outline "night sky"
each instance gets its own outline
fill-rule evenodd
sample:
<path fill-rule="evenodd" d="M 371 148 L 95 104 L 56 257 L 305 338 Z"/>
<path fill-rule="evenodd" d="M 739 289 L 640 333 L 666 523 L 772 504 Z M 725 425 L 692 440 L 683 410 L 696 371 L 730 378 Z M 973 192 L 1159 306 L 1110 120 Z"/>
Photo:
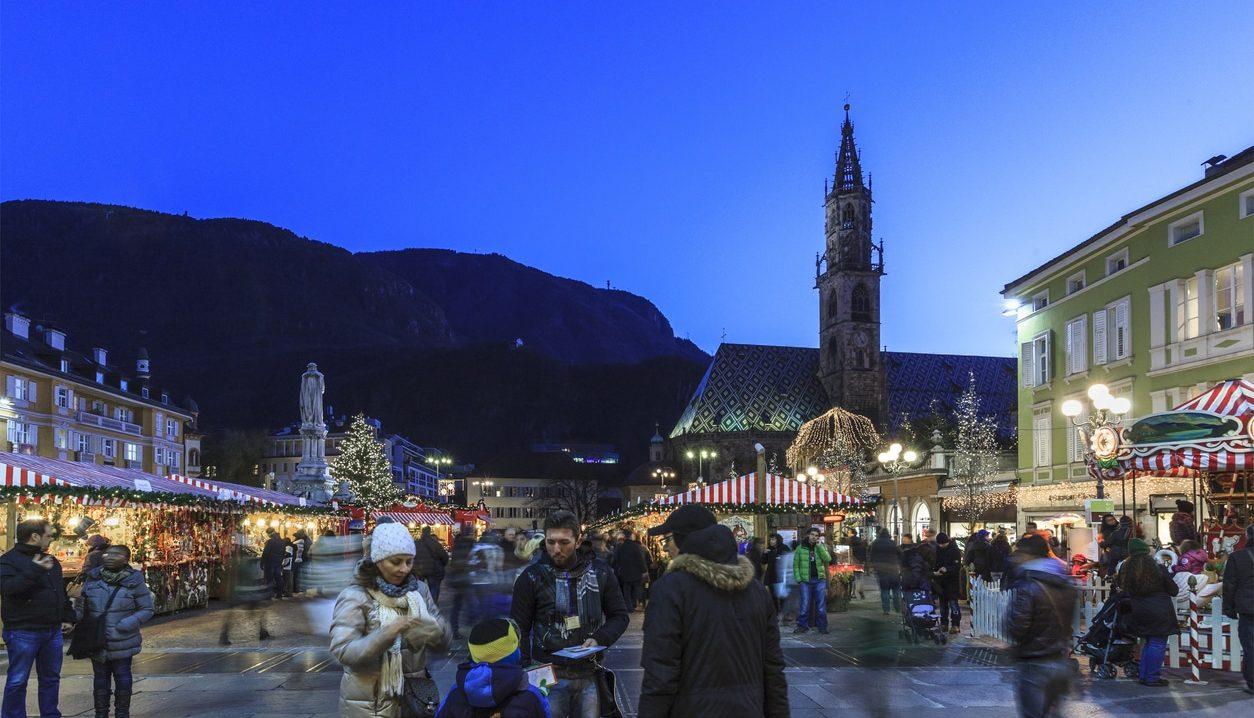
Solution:
<path fill-rule="evenodd" d="M 1001 286 L 1116 220 L 1122 214 L 1201 177 L 1203 159 L 1254 145 L 1254 3 L 1124 4 L 1116 10 L 1058 3 L 876 7 L 882 3 L 553 3 L 339 4 L 339 11 L 297 3 L 43 3 L 5 1 L 0 14 L 0 197 L 108 202 L 204 217 L 253 217 L 353 250 L 432 246 L 502 254 L 553 273 L 636 292 L 654 301 L 682 335 L 712 352 L 725 329 L 728 341 L 815 346 L 814 254 L 822 247 L 822 182 L 833 173 L 842 103 L 849 94 L 865 169 L 875 176 L 875 236 L 887 243 L 883 341 L 893 350 L 1012 355 L 1012 326 L 999 315 Z"/>

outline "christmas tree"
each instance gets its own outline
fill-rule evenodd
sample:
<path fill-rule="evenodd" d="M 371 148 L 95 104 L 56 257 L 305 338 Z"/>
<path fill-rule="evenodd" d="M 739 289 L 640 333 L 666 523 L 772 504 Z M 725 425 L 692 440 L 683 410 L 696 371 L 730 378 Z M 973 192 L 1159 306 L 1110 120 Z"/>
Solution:
<path fill-rule="evenodd" d="M 336 481 L 347 481 L 356 505 L 371 511 L 388 509 L 401 499 L 401 490 L 393 481 L 390 463 L 382 443 L 376 440 L 374 430 L 366 421 L 364 415 L 358 414 L 354 419 L 345 437 L 340 444 L 340 454 L 330 462 L 330 470 Z"/>
<path fill-rule="evenodd" d="M 981 403 L 974 376 L 970 373 L 968 387 L 957 403 L 955 411 L 956 437 L 951 473 L 958 495 L 946 498 L 943 503 L 945 509 L 953 512 L 966 524 L 968 533 L 973 533 L 977 522 L 988 510 L 1013 503 L 1016 497 L 1012 488 L 998 489 L 995 480 L 998 470 L 997 424 L 992 418 L 981 414 Z"/>

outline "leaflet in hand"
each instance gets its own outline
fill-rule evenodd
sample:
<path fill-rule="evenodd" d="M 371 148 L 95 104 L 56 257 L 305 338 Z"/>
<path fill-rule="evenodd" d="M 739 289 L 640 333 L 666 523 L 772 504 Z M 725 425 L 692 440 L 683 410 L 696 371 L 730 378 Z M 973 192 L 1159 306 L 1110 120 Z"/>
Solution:
<path fill-rule="evenodd" d="M 579 647 L 570 647 L 553 653 L 552 655 L 576 660 L 584 658 L 600 651 L 605 650 L 605 646 L 599 645 L 587 648 Z"/>

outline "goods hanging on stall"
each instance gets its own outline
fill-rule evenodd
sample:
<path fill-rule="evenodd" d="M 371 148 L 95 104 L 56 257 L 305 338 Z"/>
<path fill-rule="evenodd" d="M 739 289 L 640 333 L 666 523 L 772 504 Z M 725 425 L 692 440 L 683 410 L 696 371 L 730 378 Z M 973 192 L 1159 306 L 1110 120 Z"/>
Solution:
<path fill-rule="evenodd" d="M 158 614 L 205 604 L 217 586 L 220 571 L 235 549 L 236 534 L 248 520 L 245 514 L 261 510 L 290 522 L 300 517 L 316 520 L 331 509 L 305 505 L 295 497 L 224 482 L 211 482 L 179 476 L 162 477 L 135 470 L 0 451 L 0 500 L 5 508 L 0 529 L 6 549 L 13 541 L 13 527 L 21 520 L 38 517 L 49 520 L 61 534 L 49 549 L 61 562 L 67 579 L 73 580 L 81 573 L 89 536 L 98 535 L 132 548 L 132 562 L 144 571 Z"/>
<path fill-rule="evenodd" d="M 1251 509 L 1254 505 L 1254 398 L 1254 383 L 1229 379 L 1168 411 L 1146 416 L 1122 432 L 1110 431 L 1092 436 L 1093 453 L 1089 463 L 1089 472 L 1106 480 L 1130 480 L 1135 506 L 1137 479 L 1144 476 L 1187 478 L 1192 480 L 1192 503 L 1199 509 L 1206 508 L 1207 519 L 1202 526 L 1209 552 L 1243 546 L 1242 530 L 1251 520 Z M 1202 515 L 1195 512 L 1195 521 Z"/>

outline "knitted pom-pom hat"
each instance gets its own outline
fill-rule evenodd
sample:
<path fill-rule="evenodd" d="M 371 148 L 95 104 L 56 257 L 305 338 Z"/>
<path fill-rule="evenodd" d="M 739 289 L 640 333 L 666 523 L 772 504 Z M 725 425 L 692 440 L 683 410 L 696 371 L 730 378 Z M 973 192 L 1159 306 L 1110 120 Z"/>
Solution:
<path fill-rule="evenodd" d="M 370 559 L 373 563 L 377 563 L 387 558 L 398 555 L 415 555 L 415 543 L 407 528 L 399 523 L 387 523 L 377 525 L 372 533 L 370 551 Z"/>

